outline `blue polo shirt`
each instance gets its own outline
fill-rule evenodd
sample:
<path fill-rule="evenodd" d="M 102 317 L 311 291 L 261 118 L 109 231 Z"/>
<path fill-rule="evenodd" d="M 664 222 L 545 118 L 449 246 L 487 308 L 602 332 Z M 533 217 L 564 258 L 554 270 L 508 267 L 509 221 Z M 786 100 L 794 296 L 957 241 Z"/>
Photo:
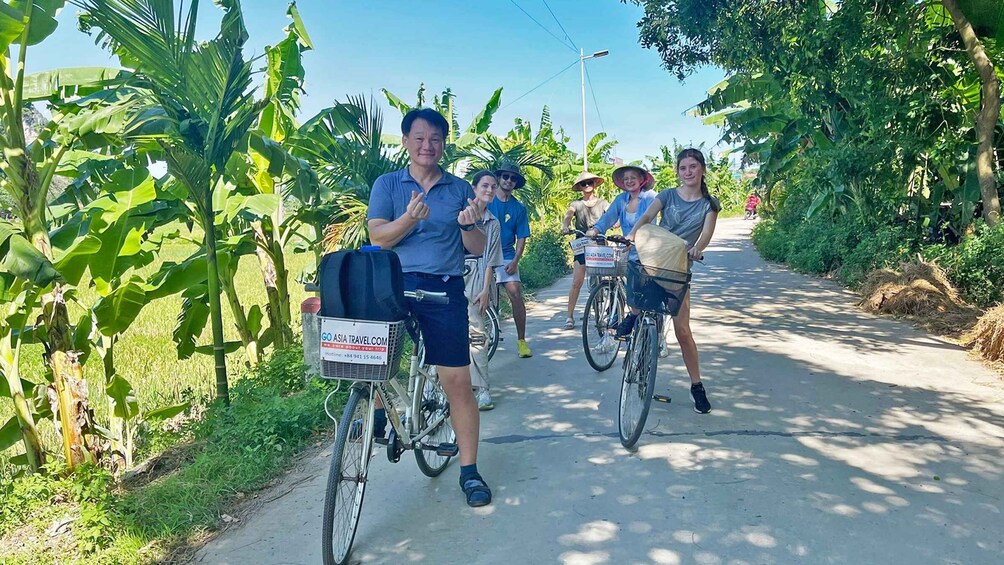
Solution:
<path fill-rule="evenodd" d="M 637 210 L 633 213 L 628 213 L 626 208 L 630 198 L 630 193 L 624 191 L 617 195 L 601 218 L 592 228 L 603 234 L 615 224 L 619 222 L 622 234 L 626 236 L 631 232 L 638 220 L 648 209 L 651 204 L 656 198 L 656 193 L 652 190 L 646 190 L 639 193 L 638 197 L 639 201 Z M 633 245 L 629 252 L 629 259 L 637 260 L 637 252 Z"/>
<path fill-rule="evenodd" d="M 441 275 L 462 276 L 464 271 L 464 249 L 457 217 L 475 196 L 470 183 L 441 169 L 443 177 L 426 193 L 425 202 L 430 210 L 429 217 L 419 222 L 393 249 L 401 260 L 403 271 Z M 368 220 L 377 219 L 393 221 L 405 214 L 413 192 L 421 193 L 423 189 L 406 168 L 379 177 L 372 187 L 367 215 Z"/>
<path fill-rule="evenodd" d="M 508 201 L 503 202 L 496 197 L 487 207 L 499 221 L 501 226 L 500 235 L 504 260 L 509 261 L 515 258 L 515 244 L 517 238 L 527 238 L 531 235 L 526 207 L 512 196 Z"/>

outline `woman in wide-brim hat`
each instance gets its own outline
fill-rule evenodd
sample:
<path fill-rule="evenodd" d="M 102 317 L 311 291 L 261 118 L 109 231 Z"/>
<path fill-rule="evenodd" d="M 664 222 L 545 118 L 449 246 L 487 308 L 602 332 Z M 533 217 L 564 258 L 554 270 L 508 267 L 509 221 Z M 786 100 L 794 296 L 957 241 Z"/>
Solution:
<path fill-rule="evenodd" d="M 507 180 L 509 178 L 515 178 L 515 189 L 520 189 L 525 185 L 526 181 L 525 177 L 521 173 L 520 169 L 517 165 L 510 163 L 502 163 L 494 173 L 499 181 Z"/>
<path fill-rule="evenodd" d="M 571 189 L 582 193 L 582 197 L 571 202 L 563 222 L 563 233 L 570 233 L 570 223 L 574 220 L 574 228 L 580 232 L 585 232 L 594 226 L 609 207 L 609 203 L 605 200 L 594 195 L 595 189 L 603 183 L 604 179 L 596 174 L 585 171 L 578 175 Z M 571 329 L 575 328 L 574 311 L 582 285 L 585 279 L 585 257 L 584 250 L 578 254 L 574 255 L 572 284 L 569 293 L 567 307 L 567 316 L 564 329 Z"/>
<path fill-rule="evenodd" d="M 622 189 L 627 190 L 624 181 L 625 172 L 633 171 L 640 175 L 643 180 L 641 187 L 642 191 L 654 189 L 655 181 L 653 175 L 647 170 L 641 166 L 637 165 L 625 165 L 613 170 L 612 178 L 615 185 Z"/>

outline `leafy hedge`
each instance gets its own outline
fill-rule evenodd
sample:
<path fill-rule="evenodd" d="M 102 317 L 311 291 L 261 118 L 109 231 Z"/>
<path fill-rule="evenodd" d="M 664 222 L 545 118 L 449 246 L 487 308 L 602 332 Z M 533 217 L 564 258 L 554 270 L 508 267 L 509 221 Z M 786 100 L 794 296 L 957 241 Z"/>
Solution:
<path fill-rule="evenodd" d="M 979 221 L 971 234 L 967 236 L 957 246 L 933 245 L 923 250 L 924 258 L 936 260 L 946 272 L 951 280 L 962 292 L 964 297 L 971 302 L 982 307 L 987 307 L 1004 302 L 1004 223 L 999 223 L 992 228 Z"/>
<path fill-rule="evenodd" d="M 798 218 L 793 221 L 782 212 L 778 217 L 763 220 L 753 229 L 752 240 L 765 259 L 787 263 L 792 269 L 802 272 L 834 275 L 845 284 L 855 287 L 862 283 L 871 270 L 892 266 L 911 259 L 918 251 L 928 260 L 936 260 L 967 300 L 981 307 L 988 307 L 1004 301 L 1004 223 L 991 228 L 979 221 L 971 234 L 966 235 L 959 245 L 921 245 L 918 236 L 902 225 L 892 225 L 864 221 L 851 215 L 845 215 L 833 220 L 814 218 L 810 220 Z"/>
<path fill-rule="evenodd" d="M 571 252 L 567 238 L 561 234 L 557 226 L 552 226 L 541 223 L 535 223 L 531 228 L 531 236 L 528 240 L 526 250 L 520 264 L 520 273 L 523 284 L 527 290 L 532 290 L 547 287 L 570 272 Z"/>

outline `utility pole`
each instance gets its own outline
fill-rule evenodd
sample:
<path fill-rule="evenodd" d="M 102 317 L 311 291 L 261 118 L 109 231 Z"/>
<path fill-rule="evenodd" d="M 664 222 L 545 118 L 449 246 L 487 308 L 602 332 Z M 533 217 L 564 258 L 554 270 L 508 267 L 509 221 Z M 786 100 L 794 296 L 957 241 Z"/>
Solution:
<path fill-rule="evenodd" d="M 581 98 L 582 122 L 583 152 L 583 171 L 588 171 L 588 166 L 587 147 L 588 139 L 586 125 L 586 107 L 585 84 L 585 70 L 584 63 L 587 59 L 603 57 L 610 53 L 608 50 L 598 51 L 588 56 L 584 56 L 584 51 L 580 47 L 580 76 Z"/>

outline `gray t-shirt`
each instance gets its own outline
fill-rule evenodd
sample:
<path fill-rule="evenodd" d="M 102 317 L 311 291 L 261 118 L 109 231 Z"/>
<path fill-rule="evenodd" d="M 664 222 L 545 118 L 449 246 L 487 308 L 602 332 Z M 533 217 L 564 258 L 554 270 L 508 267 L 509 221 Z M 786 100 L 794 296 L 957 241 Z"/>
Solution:
<path fill-rule="evenodd" d="M 706 215 L 712 212 L 712 199 L 716 207 L 720 207 L 718 200 L 711 196 L 711 200 L 703 197 L 695 201 L 685 201 L 678 193 L 677 189 L 670 189 L 659 193 L 657 197 L 662 205 L 662 212 L 659 225 L 667 229 L 687 242 L 688 247 L 693 247 L 699 238 L 703 228 Z"/>
<path fill-rule="evenodd" d="M 583 200 L 575 200 L 570 203 L 570 207 L 573 211 L 574 215 L 574 229 L 584 232 L 590 229 L 597 223 L 609 206 L 608 202 L 600 198 L 594 198 L 591 206 L 586 204 Z"/>

